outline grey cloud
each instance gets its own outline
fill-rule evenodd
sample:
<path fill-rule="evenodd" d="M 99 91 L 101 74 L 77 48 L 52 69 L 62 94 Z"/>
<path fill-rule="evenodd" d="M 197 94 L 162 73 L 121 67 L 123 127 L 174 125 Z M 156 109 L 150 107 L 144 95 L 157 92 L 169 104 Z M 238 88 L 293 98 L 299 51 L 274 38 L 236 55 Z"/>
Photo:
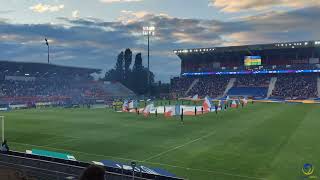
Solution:
<path fill-rule="evenodd" d="M 320 2 L 317 0 L 240 0 L 210 0 L 209 6 L 213 6 L 222 10 L 222 11 L 229 12 L 235 12 L 249 10 L 256 10 L 254 11 L 263 10 L 269 10 L 273 8 L 279 7 L 286 8 L 303 8 L 308 7 L 319 6 Z"/>

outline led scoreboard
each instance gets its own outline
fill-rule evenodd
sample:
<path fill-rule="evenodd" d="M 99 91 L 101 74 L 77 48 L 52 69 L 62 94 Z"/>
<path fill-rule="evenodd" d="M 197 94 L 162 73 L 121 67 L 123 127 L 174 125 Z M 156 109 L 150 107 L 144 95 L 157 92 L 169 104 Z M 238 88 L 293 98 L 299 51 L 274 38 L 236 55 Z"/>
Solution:
<path fill-rule="evenodd" d="M 258 66 L 262 64 L 261 61 L 261 56 L 245 56 L 244 61 L 245 66 Z"/>

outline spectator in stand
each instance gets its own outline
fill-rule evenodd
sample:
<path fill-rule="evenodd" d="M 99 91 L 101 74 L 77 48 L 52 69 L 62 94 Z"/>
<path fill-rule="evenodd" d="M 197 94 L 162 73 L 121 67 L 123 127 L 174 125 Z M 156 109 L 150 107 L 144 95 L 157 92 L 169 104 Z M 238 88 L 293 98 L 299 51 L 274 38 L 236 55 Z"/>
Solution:
<path fill-rule="evenodd" d="M 196 79 L 200 79 L 199 80 L 188 93 L 187 96 L 192 96 L 196 94 L 200 96 L 204 96 L 217 97 L 223 95 L 223 93 L 228 83 L 230 78 L 227 76 L 208 76 L 206 77 L 184 77 L 176 78 L 172 79 L 171 84 L 171 93 L 174 93 L 180 97 L 185 97 L 188 89 Z"/>
<path fill-rule="evenodd" d="M 280 98 L 299 99 L 304 99 L 313 98 L 317 97 L 317 75 L 294 74 L 293 74 L 287 74 L 283 75 L 279 75 L 278 78 L 275 88 L 273 92 L 272 96 L 276 98 Z"/>
<path fill-rule="evenodd" d="M 207 77 L 199 78 L 199 82 L 191 89 L 188 95 L 191 96 L 198 94 L 198 95 L 203 97 L 205 96 L 209 96 L 213 98 L 223 95 L 224 92 L 230 79 L 228 76 L 209 76 Z"/>
<path fill-rule="evenodd" d="M 237 77 L 237 80 L 234 85 L 236 87 L 268 87 L 270 82 L 270 79 L 271 77 L 267 75 L 242 75 Z"/>
<path fill-rule="evenodd" d="M 103 167 L 95 165 L 91 165 L 85 169 L 80 177 L 80 180 L 106 180 L 105 177 L 105 169 Z"/>
<path fill-rule="evenodd" d="M 269 85 L 272 77 L 277 77 L 276 84 L 271 97 L 277 98 L 304 99 L 313 98 L 317 97 L 317 78 L 320 76 L 317 74 L 292 74 L 270 75 L 266 75 L 254 74 L 252 75 L 224 76 L 214 75 L 216 76 L 190 77 L 184 77 L 176 78 L 172 79 L 171 84 L 171 92 L 178 94 L 182 97 L 186 96 L 185 94 L 188 89 L 192 83 L 195 79 L 199 79 L 195 86 L 188 92 L 187 96 L 192 96 L 196 94 L 203 97 L 208 95 L 213 98 L 223 95 L 229 81 L 232 77 L 236 78 L 236 82 L 234 83 L 234 87 L 263 87 L 267 88 Z"/>
<path fill-rule="evenodd" d="M 175 78 L 171 80 L 171 93 L 175 93 L 177 95 L 175 96 L 181 97 L 185 97 L 185 94 L 188 89 L 193 82 L 196 78 L 190 77 L 178 77 L 180 78 Z"/>

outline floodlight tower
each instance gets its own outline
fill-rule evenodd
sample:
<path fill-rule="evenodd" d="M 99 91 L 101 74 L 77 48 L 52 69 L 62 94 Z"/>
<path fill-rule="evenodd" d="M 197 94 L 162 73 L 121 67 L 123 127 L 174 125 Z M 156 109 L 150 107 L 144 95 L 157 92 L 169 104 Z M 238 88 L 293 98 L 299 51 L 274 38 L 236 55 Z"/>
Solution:
<path fill-rule="evenodd" d="M 154 36 L 155 34 L 155 27 L 153 26 L 144 26 L 143 29 L 143 35 L 146 36 L 147 36 L 148 48 L 148 61 L 147 65 L 148 71 L 147 75 L 148 87 L 148 93 L 150 93 L 150 36 Z"/>
<path fill-rule="evenodd" d="M 48 48 L 48 65 L 50 63 L 49 54 L 49 43 L 46 37 L 45 40 L 45 41 Z"/>

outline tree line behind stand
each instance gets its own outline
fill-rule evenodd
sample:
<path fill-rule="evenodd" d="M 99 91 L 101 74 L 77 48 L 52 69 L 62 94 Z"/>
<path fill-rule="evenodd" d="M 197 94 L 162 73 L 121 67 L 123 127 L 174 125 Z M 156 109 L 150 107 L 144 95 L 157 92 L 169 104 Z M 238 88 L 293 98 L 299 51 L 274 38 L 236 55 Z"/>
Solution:
<path fill-rule="evenodd" d="M 148 84 L 148 68 L 143 66 L 142 54 L 141 53 L 137 53 L 135 57 L 134 64 L 132 65 L 133 54 L 131 50 L 130 49 L 126 49 L 125 51 L 120 52 L 116 60 L 116 64 L 114 68 L 108 70 L 105 75 L 104 80 L 109 81 L 116 82 L 120 82 L 127 87 L 136 93 L 136 94 L 141 95 L 148 94 L 150 89 L 153 92 L 159 91 L 159 88 L 154 86 L 160 86 L 161 82 L 157 83 L 159 84 L 154 84 L 154 76 L 153 72 L 149 71 L 150 75 L 149 79 L 150 83 L 150 87 Z M 166 91 L 168 88 L 164 90 Z"/>

